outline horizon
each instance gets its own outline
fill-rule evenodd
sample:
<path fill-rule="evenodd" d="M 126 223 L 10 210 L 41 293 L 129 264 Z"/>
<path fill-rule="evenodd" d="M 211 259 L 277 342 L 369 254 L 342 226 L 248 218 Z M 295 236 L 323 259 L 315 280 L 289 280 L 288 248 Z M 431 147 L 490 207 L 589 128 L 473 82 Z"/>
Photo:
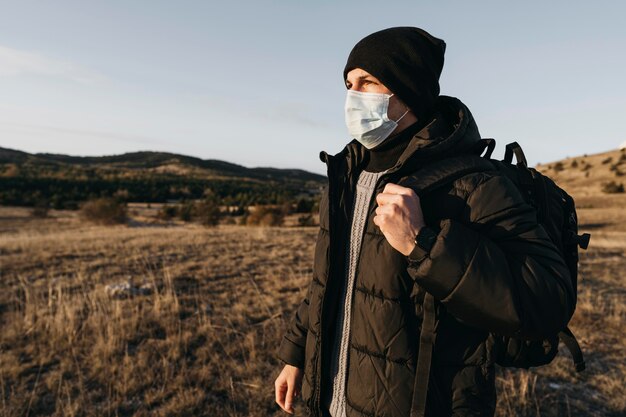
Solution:
<path fill-rule="evenodd" d="M 337 154 L 350 140 L 342 117 L 346 90 L 340 77 L 350 50 L 363 36 L 389 26 L 418 26 L 447 42 L 445 63 L 440 81 L 442 95 L 456 96 L 470 108 L 483 137 L 494 137 L 499 144 L 493 154 L 500 159 L 508 142 L 520 142 L 531 165 L 618 149 L 626 139 L 621 132 L 621 119 L 626 108 L 626 85 L 621 78 L 626 69 L 626 57 L 617 52 L 626 48 L 626 30 L 620 22 L 626 6 L 621 4 L 526 3 L 506 6 L 492 0 L 478 5 L 456 4 L 451 13 L 449 4 L 425 5 L 399 1 L 386 15 L 372 19 L 368 2 L 297 4 L 283 1 L 224 4 L 190 2 L 178 7 L 165 2 L 86 4 L 70 0 L 48 5 L 27 1 L 7 6 L 0 17 L 0 146 L 32 153 L 48 153 L 75 156 L 102 156 L 138 152 L 164 152 L 228 162 L 250 168 L 302 169 L 325 176 L 325 165 L 318 160 L 319 150 Z"/>
<path fill-rule="evenodd" d="M 317 172 L 299 167 L 279 167 L 267 165 L 262 165 L 248 166 L 235 162 L 226 160 L 211 158 L 203 158 L 195 155 L 178 153 L 167 151 L 159 151 L 143 149 L 134 150 L 121 153 L 92 155 L 82 155 L 48 152 L 30 152 L 14 148 L 8 148 L 0 145 L 0 149 L 6 149 L 15 151 L 28 153 L 32 155 L 47 155 L 60 156 L 83 157 L 90 157 L 94 158 L 120 156 L 127 154 L 138 153 L 168 153 L 177 156 L 196 158 L 205 161 L 213 161 L 222 162 L 243 167 L 247 169 L 269 169 L 292 170 L 298 170 L 326 177 L 326 173 Z M 585 157 L 597 155 L 621 150 L 622 148 L 626 148 L 626 142 L 615 148 L 592 153 L 588 153 L 573 155 L 567 155 L 560 159 L 545 161 L 540 161 L 529 166 L 535 167 L 538 165 L 546 165 L 572 158 Z M 494 158 L 492 154 L 492 159 L 501 159 L 499 158 Z"/>

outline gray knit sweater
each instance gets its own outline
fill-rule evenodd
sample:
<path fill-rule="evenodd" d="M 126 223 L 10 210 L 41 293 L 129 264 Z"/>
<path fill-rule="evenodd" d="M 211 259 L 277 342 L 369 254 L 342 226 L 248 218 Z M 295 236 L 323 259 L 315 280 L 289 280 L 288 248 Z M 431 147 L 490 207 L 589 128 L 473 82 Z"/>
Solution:
<path fill-rule="evenodd" d="M 345 394 L 347 367 L 349 362 L 349 342 L 351 315 L 351 305 L 352 301 L 356 267 L 360 252 L 362 237 L 367 218 L 369 204 L 372 197 L 377 181 L 385 172 L 375 172 L 362 171 L 357 183 L 352 215 L 350 240 L 346 245 L 348 260 L 346 264 L 346 281 L 342 288 L 336 325 L 332 339 L 332 351 L 330 363 L 330 378 L 331 384 L 325 388 L 323 398 L 324 406 L 327 407 L 332 417 L 346 417 L 345 400 Z"/>

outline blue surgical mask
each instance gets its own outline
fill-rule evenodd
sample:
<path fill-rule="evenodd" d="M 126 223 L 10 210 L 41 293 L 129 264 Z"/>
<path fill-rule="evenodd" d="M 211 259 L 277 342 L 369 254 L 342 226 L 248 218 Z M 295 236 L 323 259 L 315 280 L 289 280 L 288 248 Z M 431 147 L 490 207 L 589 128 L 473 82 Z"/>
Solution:
<path fill-rule="evenodd" d="M 394 94 L 375 93 L 363 92 L 348 90 L 345 106 L 345 121 L 350 135 L 356 139 L 368 149 L 372 149 L 384 141 L 396 128 L 399 121 L 408 113 L 409 109 L 396 121 L 389 119 L 387 112 L 389 105 L 389 100 Z"/>

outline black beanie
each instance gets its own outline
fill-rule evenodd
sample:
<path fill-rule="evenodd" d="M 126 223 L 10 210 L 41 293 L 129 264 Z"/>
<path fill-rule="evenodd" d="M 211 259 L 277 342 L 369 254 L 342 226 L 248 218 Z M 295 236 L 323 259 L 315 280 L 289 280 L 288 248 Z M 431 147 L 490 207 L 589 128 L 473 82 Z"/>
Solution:
<path fill-rule="evenodd" d="M 343 74 L 345 83 L 348 72 L 355 68 L 361 68 L 376 77 L 390 90 L 406 103 L 416 116 L 420 119 L 431 114 L 433 105 L 440 91 L 439 84 L 439 79 L 443 66 L 446 45 L 444 41 L 433 36 L 420 28 L 410 27 L 395 27 L 373 33 L 364 38 L 355 45 L 348 58 Z"/>

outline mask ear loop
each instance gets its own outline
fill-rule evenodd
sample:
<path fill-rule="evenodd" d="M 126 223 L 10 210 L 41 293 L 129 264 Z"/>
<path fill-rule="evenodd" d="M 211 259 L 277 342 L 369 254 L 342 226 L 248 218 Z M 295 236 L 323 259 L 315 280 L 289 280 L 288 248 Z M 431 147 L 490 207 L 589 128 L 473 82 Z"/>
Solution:
<path fill-rule="evenodd" d="M 407 110 L 405 112 L 399 119 L 395 120 L 396 123 L 398 123 L 402 118 L 406 116 L 406 115 L 410 110 L 411 109 L 407 107 Z M 393 94 L 389 95 L 389 100 L 393 95 L 394 97 L 395 93 L 391 93 Z"/>
<path fill-rule="evenodd" d="M 405 117 L 405 116 L 410 110 L 408 107 L 407 109 L 403 115 L 397 120 L 394 122 L 398 123 L 401 119 Z"/>

